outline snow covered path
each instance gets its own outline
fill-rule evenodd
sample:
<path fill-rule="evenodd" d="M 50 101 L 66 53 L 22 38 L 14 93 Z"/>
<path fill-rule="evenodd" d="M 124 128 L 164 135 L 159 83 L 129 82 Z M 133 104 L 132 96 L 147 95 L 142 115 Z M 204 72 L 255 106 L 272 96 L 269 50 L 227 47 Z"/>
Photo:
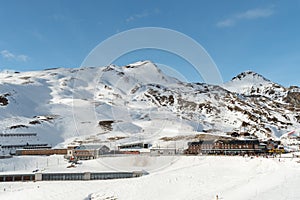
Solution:
<path fill-rule="evenodd" d="M 292 200 L 296 200 L 300 199 L 300 191 L 297 189 L 300 184 L 300 164 L 295 161 L 299 160 L 288 158 L 279 160 L 270 158 L 254 158 L 254 159 L 239 157 L 203 157 L 191 156 L 189 157 L 180 157 L 177 161 L 170 164 L 163 169 L 152 173 L 150 175 L 134 179 L 96 181 L 50 182 L 28 182 L 0 183 L 0 199 L 70 199 L 84 200 L 90 198 L 101 200 L 107 199 L 138 200 L 168 199 L 209 200 L 216 199 L 217 194 L 221 200 L 244 200 L 253 199 L 257 200 L 264 199 L 281 200 L 285 199 Z M 120 165 L 125 162 L 124 158 L 115 158 Z M 95 160 L 91 162 L 99 163 L 99 161 Z M 89 161 L 88 165 L 93 164 Z"/>

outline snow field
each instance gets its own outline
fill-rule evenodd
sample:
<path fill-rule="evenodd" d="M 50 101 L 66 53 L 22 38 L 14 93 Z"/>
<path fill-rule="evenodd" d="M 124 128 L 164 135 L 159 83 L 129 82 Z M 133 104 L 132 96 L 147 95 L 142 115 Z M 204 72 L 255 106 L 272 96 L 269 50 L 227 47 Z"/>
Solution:
<path fill-rule="evenodd" d="M 209 157 L 191 156 L 187 157 L 183 156 L 161 169 L 140 178 L 130 179 L 97 181 L 49 182 L 27 182 L 5 183 L 0 183 L 0 199 L 7 199 L 88 199 L 88 196 L 98 200 L 109 199 L 135 200 L 172 199 L 185 199 L 194 200 L 198 199 L 209 200 L 216 199 L 216 194 L 221 199 L 227 200 L 253 199 L 257 200 L 264 199 L 280 200 L 284 199 L 295 200 L 300 198 L 300 193 L 297 188 L 300 183 L 300 169 L 296 159 L 286 158 L 282 158 L 280 162 L 278 158 L 254 158 L 254 159 L 239 157 L 223 157 L 213 156 Z M 130 168 L 128 161 L 135 158 L 123 158 L 117 157 L 112 160 L 116 166 L 118 164 Z M 99 160 L 92 160 L 82 164 L 82 166 L 86 165 L 100 169 Z M 144 165 L 144 169 L 154 164 L 157 160 Z M 132 169 L 137 165 L 132 162 Z M 112 163 L 107 162 L 109 166 Z"/>

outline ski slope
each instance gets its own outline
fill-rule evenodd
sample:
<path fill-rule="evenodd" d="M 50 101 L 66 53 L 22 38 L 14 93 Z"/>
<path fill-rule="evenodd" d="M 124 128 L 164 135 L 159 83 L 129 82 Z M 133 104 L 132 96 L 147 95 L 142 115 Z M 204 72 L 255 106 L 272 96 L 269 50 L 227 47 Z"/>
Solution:
<path fill-rule="evenodd" d="M 30 182 L 0 183 L 0 199 L 10 200 L 15 199 L 31 200 L 38 199 L 61 199 L 84 200 L 90 198 L 100 200 L 116 199 L 121 200 L 155 200 L 153 199 L 167 200 L 171 199 L 178 200 L 211 200 L 216 199 L 217 194 L 221 200 L 263 200 L 267 199 L 278 200 L 286 199 L 291 200 L 296 200 L 300 199 L 300 192 L 298 188 L 300 181 L 300 168 L 296 158 L 276 158 L 265 158 L 223 157 L 213 156 L 209 157 L 193 156 L 182 156 L 174 160 L 158 170 L 153 170 L 149 175 L 134 179 L 109 180 L 93 181 L 53 182 Z M 133 157 L 125 159 L 117 157 L 113 159 L 113 165 L 123 166 L 129 170 L 142 165 L 144 169 L 155 167 L 157 160 L 150 163 L 137 162 L 131 162 Z M 95 169 L 105 168 L 100 160 L 85 161 L 81 166 L 83 170 L 85 165 Z"/>

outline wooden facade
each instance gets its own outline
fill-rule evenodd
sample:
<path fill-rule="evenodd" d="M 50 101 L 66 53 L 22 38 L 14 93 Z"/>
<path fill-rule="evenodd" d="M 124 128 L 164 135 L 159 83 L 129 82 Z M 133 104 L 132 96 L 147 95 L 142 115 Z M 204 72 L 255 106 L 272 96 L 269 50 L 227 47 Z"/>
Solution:
<path fill-rule="evenodd" d="M 197 142 L 192 142 L 188 143 L 188 149 L 184 152 L 187 154 L 231 154 L 235 155 L 240 154 L 259 154 L 267 152 L 266 145 L 260 144 L 259 140 L 253 139 L 255 140 L 215 140 L 203 141 L 201 140 Z"/>
<path fill-rule="evenodd" d="M 67 149 L 18 149 L 20 150 L 16 150 L 16 155 L 48 155 L 46 156 L 53 155 L 66 155 L 67 153 Z"/>
<path fill-rule="evenodd" d="M 84 160 L 95 159 L 99 157 L 101 155 L 107 154 L 110 150 L 106 145 L 83 145 L 73 148 L 73 147 L 67 149 L 67 156 L 69 159 Z"/>

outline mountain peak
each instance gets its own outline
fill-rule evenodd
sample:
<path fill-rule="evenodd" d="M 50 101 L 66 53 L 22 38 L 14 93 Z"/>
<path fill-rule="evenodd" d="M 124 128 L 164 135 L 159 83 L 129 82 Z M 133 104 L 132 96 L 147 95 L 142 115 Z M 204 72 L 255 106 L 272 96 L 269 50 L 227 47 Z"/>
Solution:
<path fill-rule="evenodd" d="M 271 82 L 271 81 L 267 79 L 263 76 L 262 75 L 257 73 L 253 71 L 247 71 L 243 72 L 239 74 L 233 78 L 232 79 L 231 81 L 238 81 L 245 80 L 252 81 L 259 80 L 257 81 Z"/>
<path fill-rule="evenodd" d="M 132 76 L 136 79 L 142 82 L 147 83 L 156 83 L 166 85 L 172 84 L 177 82 L 176 78 L 170 77 L 162 72 L 156 64 L 148 60 L 144 60 L 146 61 L 139 61 L 135 63 L 122 67 L 123 72 L 129 76 Z"/>
<path fill-rule="evenodd" d="M 148 60 L 143 60 L 145 61 L 140 61 L 127 65 L 126 68 L 135 68 L 140 67 L 145 65 L 149 65 L 149 64 L 154 66 L 156 65 L 152 62 Z"/>
<path fill-rule="evenodd" d="M 281 86 L 267 79 L 263 76 L 255 72 L 251 71 L 246 71 L 241 73 L 228 82 L 223 85 L 224 88 L 232 92 L 249 95 L 252 94 L 262 94 L 264 90 L 265 91 L 267 92 L 268 91 L 272 88 L 278 88 L 275 90 L 281 91 L 285 89 Z"/>

